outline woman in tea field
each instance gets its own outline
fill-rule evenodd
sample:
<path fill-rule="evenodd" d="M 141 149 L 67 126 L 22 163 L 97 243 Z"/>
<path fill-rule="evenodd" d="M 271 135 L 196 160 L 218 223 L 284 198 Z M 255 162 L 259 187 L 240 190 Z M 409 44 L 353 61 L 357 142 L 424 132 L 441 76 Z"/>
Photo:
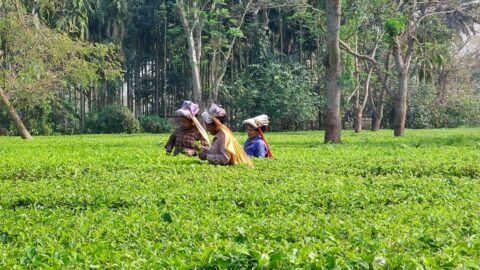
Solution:
<path fill-rule="evenodd" d="M 264 158 L 266 157 L 273 158 L 270 148 L 265 138 L 264 133 L 267 128 L 269 123 L 267 115 L 261 115 L 256 117 L 245 120 L 243 123 L 246 127 L 247 134 L 248 138 L 244 146 L 244 150 L 249 157 L 255 157 Z"/>
<path fill-rule="evenodd" d="M 196 144 L 198 141 L 204 148 L 209 146 L 208 136 L 196 117 L 199 111 L 199 106 L 191 101 L 184 101 L 183 105 L 175 112 L 179 119 L 179 126 L 170 137 L 165 147 L 167 154 L 173 152 L 174 155 L 181 153 L 191 156 L 197 155 L 201 147 Z"/>
<path fill-rule="evenodd" d="M 226 110 L 213 103 L 207 112 L 202 113 L 202 117 L 205 121 L 207 130 L 213 135 L 215 136 L 210 147 L 204 147 L 202 152 L 199 155 L 200 159 L 207 160 L 210 164 L 219 165 L 236 165 L 243 164 L 252 165 L 251 161 L 233 135 L 230 129 L 224 125 L 226 116 Z"/>

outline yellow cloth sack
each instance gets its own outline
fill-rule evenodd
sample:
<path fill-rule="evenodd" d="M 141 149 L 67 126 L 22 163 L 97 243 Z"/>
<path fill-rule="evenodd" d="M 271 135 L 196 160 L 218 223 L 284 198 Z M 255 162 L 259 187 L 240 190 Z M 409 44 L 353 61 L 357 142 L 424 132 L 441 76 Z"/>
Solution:
<path fill-rule="evenodd" d="M 223 131 L 225 135 L 225 148 L 227 152 L 231 154 L 231 162 L 230 160 L 231 165 L 236 165 L 245 164 L 251 167 L 253 164 L 251 160 L 245 152 L 243 148 L 236 139 L 231 131 L 228 127 L 224 125 L 216 118 L 212 117 L 216 125 L 220 127 L 221 131 Z"/>
<path fill-rule="evenodd" d="M 194 117 L 193 115 L 192 120 L 197 129 L 200 133 L 203 138 L 205 139 L 209 146 L 210 146 L 209 138 L 207 133 L 203 127 L 195 116 Z"/>

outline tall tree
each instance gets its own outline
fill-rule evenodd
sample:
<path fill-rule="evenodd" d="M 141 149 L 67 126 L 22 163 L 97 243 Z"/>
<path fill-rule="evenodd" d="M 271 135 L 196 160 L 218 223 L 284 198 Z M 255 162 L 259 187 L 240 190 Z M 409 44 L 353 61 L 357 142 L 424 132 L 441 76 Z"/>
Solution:
<path fill-rule="evenodd" d="M 252 11 L 251 8 L 253 0 L 247 0 L 245 3 L 241 2 L 237 5 L 231 4 L 233 12 L 231 12 L 227 9 L 214 9 L 214 11 L 209 13 L 209 25 L 210 39 L 208 45 L 210 49 L 210 83 L 211 93 L 209 99 L 216 102 L 218 101 L 219 91 L 226 73 L 228 65 L 232 57 L 234 47 L 238 38 L 244 37 L 242 29 L 247 14 Z"/>
<path fill-rule="evenodd" d="M 347 43 L 340 41 L 341 47 L 349 53 L 362 60 L 366 62 L 367 81 L 365 82 L 365 86 L 366 92 L 370 86 L 370 79 L 371 73 L 374 69 L 377 75 L 381 88 L 377 98 L 376 103 L 372 103 L 372 108 L 374 117 L 372 127 L 372 131 L 379 131 L 383 117 L 384 112 L 384 105 L 385 97 L 388 92 L 389 87 L 387 75 L 389 71 L 389 55 L 387 55 L 385 65 L 383 65 L 375 58 L 378 47 L 380 39 L 383 35 L 383 34 L 378 37 L 376 42 L 372 51 L 371 55 L 360 54 L 358 51 L 351 49 Z M 356 106 L 358 110 L 356 113 L 356 118 L 360 118 L 359 114 L 363 114 L 363 110 L 365 109 L 366 103 L 367 94 L 365 94 L 364 99 L 360 107 Z M 361 127 L 358 126 L 354 129 L 360 131 Z"/>
<path fill-rule="evenodd" d="M 67 36 L 51 29 L 39 22 L 37 18 L 27 13 L 19 2 L 14 2 L 17 4 L 5 12 L 5 16 L 0 17 L 0 47 L 2 47 L 2 67 L 0 71 L 0 82 L 3 86 L 1 90 L 1 99 L 20 134 L 25 138 L 29 137 L 14 108 L 25 108 L 34 107 L 41 104 L 45 104 L 50 97 L 57 96 L 63 98 L 67 96 L 66 89 L 94 86 L 102 79 L 107 80 L 120 77 L 121 64 L 115 46 L 111 46 L 73 40 Z M 80 95 L 80 99 L 84 100 L 84 96 Z"/>
<path fill-rule="evenodd" d="M 177 5 L 182 24 L 184 28 L 186 35 L 189 53 L 188 54 L 192 75 L 193 95 L 193 101 L 200 104 L 203 104 L 203 95 L 201 77 L 201 66 L 200 68 L 202 52 L 202 30 L 204 22 L 202 16 L 202 6 L 204 1 L 193 0 L 189 0 L 186 5 L 183 0 L 176 0 Z"/>
<path fill-rule="evenodd" d="M 326 3 L 327 25 L 327 34 L 326 38 L 327 42 L 327 55 L 328 55 L 326 71 L 327 108 L 325 122 L 325 143 L 339 143 L 341 140 L 341 121 L 340 112 L 341 90 L 339 82 L 341 70 L 340 55 L 340 49 L 339 45 L 340 37 L 341 0 L 327 0 Z"/>
<path fill-rule="evenodd" d="M 222 0 L 211 1 L 209 0 L 192 0 L 186 1 L 180 0 L 176 0 L 179 14 L 186 35 L 188 47 L 188 57 L 192 74 L 193 96 L 193 100 L 199 103 L 203 103 L 205 82 L 203 80 L 201 66 L 204 45 L 209 48 L 210 57 L 209 76 L 208 82 L 210 86 L 211 93 L 209 97 L 210 101 L 217 100 L 220 87 L 227 70 L 228 64 L 231 58 L 235 43 L 238 38 L 244 36 L 241 29 L 245 21 L 245 17 L 250 10 L 253 0 L 249 0 L 245 2 L 235 3 Z M 203 42 L 202 37 L 205 30 L 208 37 L 208 44 L 202 44 Z"/>
<path fill-rule="evenodd" d="M 425 24 L 423 24 L 429 17 L 436 16 L 440 16 L 453 13 L 462 14 L 471 18 L 477 17 L 479 12 L 480 2 L 474 1 L 449 0 L 440 2 L 436 1 L 419 2 L 416 0 L 408 1 L 398 0 L 397 12 L 403 15 L 387 20 L 385 25 L 388 36 L 389 36 L 395 65 L 395 70 L 398 77 L 398 88 L 395 94 L 394 108 L 395 112 L 394 125 L 394 136 L 404 136 L 407 111 L 407 107 L 408 87 L 411 64 L 412 59 L 413 59 L 418 38 L 419 29 Z"/>

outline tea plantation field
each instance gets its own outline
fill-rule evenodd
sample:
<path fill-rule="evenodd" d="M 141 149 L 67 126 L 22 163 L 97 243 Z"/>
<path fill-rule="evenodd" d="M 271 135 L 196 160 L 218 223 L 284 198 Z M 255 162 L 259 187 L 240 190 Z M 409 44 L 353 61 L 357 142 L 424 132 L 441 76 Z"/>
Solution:
<path fill-rule="evenodd" d="M 275 160 L 254 160 L 255 167 L 215 167 L 193 158 L 166 156 L 162 148 L 169 135 L 108 135 L 57 137 L 37 137 L 34 141 L 26 142 L 16 138 L 0 137 L 0 269 L 91 269 L 409 269 L 480 269 L 480 129 L 458 129 L 454 130 L 408 130 L 405 138 L 393 138 L 392 131 L 368 132 L 357 135 L 349 131 L 343 133 L 343 145 L 323 145 L 323 132 L 268 133 Z M 246 134 L 237 134 L 242 144 Z"/>

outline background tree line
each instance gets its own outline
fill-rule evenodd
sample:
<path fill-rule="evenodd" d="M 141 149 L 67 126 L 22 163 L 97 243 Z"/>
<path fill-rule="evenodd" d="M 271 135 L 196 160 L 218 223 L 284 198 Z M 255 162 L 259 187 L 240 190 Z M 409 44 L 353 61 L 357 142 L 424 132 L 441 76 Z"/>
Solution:
<path fill-rule="evenodd" d="M 20 122 L 33 134 L 72 134 L 88 132 L 137 132 L 141 127 L 146 131 L 163 131 L 169 128 L 164 118 L 171 116 L 183 100 L 190 99 L 205 105 L 214 100 L 228 108 L 231 127 L 239 128 L 242 119 L 264 112 L 272 116 L 272 130 L 320 129 L 328 125 L 326 119 L 332 101 L 327 93 L 327 69 L 332 55 L 327 49 L 329 29 L 326 1 L 316 0 L 293 1 L 163 0 L 13 0 L 0 3 L 0 34 L 1 86 L 0 128 L 3 133 L 14 134 L 21 131 Z M 339 35 L 340 57 L 340 71 L 335 81 L 343 93 L 339 98 L 339 116 L 344 128 L 353 128 L 359 133 L 367 124 L 370 129 L 395 128 L 395 135 L 402 135 L 401 124 L 413 128 L 473 126 L 480 123 L 480 71 L 479 4 L 474 1 L 453 1 L 375 0 L 337 1 L 341 6 Z"/>

